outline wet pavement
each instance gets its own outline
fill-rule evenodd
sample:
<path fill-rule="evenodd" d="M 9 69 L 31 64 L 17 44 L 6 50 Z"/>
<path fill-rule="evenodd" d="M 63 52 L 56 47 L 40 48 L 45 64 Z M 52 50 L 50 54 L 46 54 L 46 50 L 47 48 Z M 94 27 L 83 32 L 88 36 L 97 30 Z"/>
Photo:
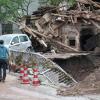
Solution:
<path fill-rule="evenodd" d="M 32 95 L 28 95 L 30 94 L 30 92 L 26 90 L 25 91 L 23 87 L 23 89 L 17 87 L 17 85 L 20 86 L 20 84 L 18 82 L 16 77 L 11 75 L 7 75 L 7 79 L 6 79 L 5 83 L 0 82 L 0 100 L 50 100 L 46 98 L 43 98 L 43 99 L 39 96 L 37 97 L 31 94 Z"/>
<path fill-rule="evenodd" d="M 56 94 L 56 89 L 51 87 L 42 85 L 35 87 L 31 85 L 26 85 L 20 84 L 20 83 L 16 76 L 15 76 L 8 74 L 5 83 L 0 82 L 0 100 L 100 100 L 100 95 L 93 95 L 77 96 L 67 96 L 65 97 L 56 95 L 57 93 Z"/>

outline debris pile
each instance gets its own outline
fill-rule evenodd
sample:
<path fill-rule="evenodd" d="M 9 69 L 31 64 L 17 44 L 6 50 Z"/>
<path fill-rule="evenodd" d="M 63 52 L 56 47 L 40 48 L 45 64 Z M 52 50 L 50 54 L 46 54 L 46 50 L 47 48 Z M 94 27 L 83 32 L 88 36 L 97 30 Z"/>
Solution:
<path fill-rule="evenodd" d="M 49 7 L 42 7 L 37 10 L 39 11 L 32 12 L 34 13 L 30 16 L 23 16 L 19 24 L 18 23 L 20 29 L 25 33 L 32 37 L 31 39 L 32 41 L 33 46 L 35 50 L 36 51 L 45 53 L 48 52 L 52 52 L 53 54 L 58 53 L 79 53 L 83 51 L 95 51 L 100 53 L 100 3 L 92 0 L 76 0 L 76 3 L 72 6 L 74 7 L 69 7 L 66 5 L 63 5 L 63 2 L 62 3 L 63 6 L 53 7 L 47 6 Z M 65 87 L 64 86 L 64 91 L 60 90 L 59 90 L 58 94 L 63 95 L 72 95 L 88 93 L 92 90 L 95 91 L 98 87 L 98 91 L 100 90 L 99 85 L 100 81 L 97 76 L 99 76 L 99 71 L 100 63 L 97 67 L 94 63 L 92 63 L 88 66 L 84 65 L 83 61 L 81 66 L 81 64 L 79 65 L 76 64 L 77 62 L 74 64 L 68 60 L 70 66 L 72 63 L 74 68 L 72 70 L 66 71 L 70 74 L 76 79 L 80 81 L 77 85 L 76 83 L 75 85 L 65 89 Z M 85 58 L 85 62 L 86 64 L 86 60 Z M 72 73 L 72 71 L 74 72 L 76 73 Z M 76 72 L 81 71 L 78 73 Z M 69 66 L 65 65 L 67 66 L 66 68 Z M 83 76 L 84 74 L 85 76 L 85 77 Z M 79 79 L 80 77 L 81 79 L 81 80 Z M 93 74 L 96 73 L 95 75 Z"/>
<path fill-rule="evenodd" d="M 99 94 L 100 92 L 100 76 L 99 78 L 100 74 L 100 61 L 99 63 L 100 59 L 100 55 L 89 55 L 88 58 L 91 57 L 91 62 L 92 60 L 91 66 L 88 64 L 86 64 L 90 62 L 88 61 L 87 63 L 84 59 L 85 63 L 80 66 L 78 66 L 74 65 L 76 66 L 71 65 L 74 67 L 76 67 L 71 70 L 72 71 L 70 72 L 74 74 L 72 76 L 79 82 L 76 84 L 74 84 L 69 87 L 62 87 L 58 90 L 58 94 L 61 95 L 65 96 L 70 95 L 82 95 L 86 94 L 84 95 L 91 94 Z M 67 67 L 68 69 L 65 70 L 70 70 L 70 69 L 71 68 Z M 89 66 L 84 66 L 87 65 Z M 71 66 L 70 67 L 72 68 Z"/>
<path fill-rule="evenodd" d="M 51 52 L 52 50 L 57 53 L 66 52 L 72 52 L 87 51 L 96 50 L 94 49 L 98 46 L 97 41 L 96 42 L 99 33 L 100 27 L 99 25 L 100 21 L 100 13 L 99 9 L 100 7 L 100 3 L 95 2 L 91 0 L 76 0 L 76 2 L 73 6 L 68 8 L 67 5 L 60 6 L 56 7 L 42 7 L 37 10 L 39 11 L 32 12 L 34 13 L 30 16 L 25 16 L 20 20 L 20 24 L 19 25 L 21 30 L 26 33 L 30 36 L 31 34 L 32 38 L 33 46 L 36 51 L 43 52 Z"/>
<path fill-rule="evenodd" d="M 74 85 L 70 87 L 67 87 L 67 88 L 63 90 L 64 87 L 62 87 L 62 88 L 58 90 L 58 94 L 61 95 L 65 96 L 70 95 L 82 95 L 86 94 L 84 95 L 89 94 L 99 94 L 100 92 L 100 78 L 98 81 L 97 76 L 98 78 L 97 74 L 98 76 L 100 72 L 100 67 L 98 72 L 98 68 L 96 71 L 95 69 L 95 72 L 90 74 L 86 79 L 82 81 L 77 84 Z"/>

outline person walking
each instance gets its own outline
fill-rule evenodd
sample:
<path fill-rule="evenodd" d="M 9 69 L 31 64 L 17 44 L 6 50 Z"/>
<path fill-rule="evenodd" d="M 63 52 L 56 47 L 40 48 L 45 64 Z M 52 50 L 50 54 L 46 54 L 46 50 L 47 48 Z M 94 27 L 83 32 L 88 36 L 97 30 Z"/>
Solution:
<path fill-rule="evenodd" d="M 8 64 L 9 53 L 8 49 L 4 46 L 4 41 L 2 40 L 0 40 L 0 82 L 3 81 L 1 82 L 5 82 L 6 76 L 6 71 Z"/>

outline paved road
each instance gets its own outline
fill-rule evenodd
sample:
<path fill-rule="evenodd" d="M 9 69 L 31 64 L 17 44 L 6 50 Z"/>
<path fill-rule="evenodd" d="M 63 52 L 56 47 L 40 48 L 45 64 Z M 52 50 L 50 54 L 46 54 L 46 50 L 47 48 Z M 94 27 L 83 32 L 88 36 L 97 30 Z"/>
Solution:
<path fill-rule="evenodd" d="M 20 84 L 16 77 L 11 75 L 7 75 L 7 79 L 5 83 L 2 83 L 1 81 L 0 86 L 0 100 L 100 100 L 100 95 L 90 95 L 82 97 L 81 96 L 65 97 L 57 96 L 56 93 L 56 89 L 46 86 L 33 87 L 33 86 L 28 85 L 24 85 Z"/>
<path fill-rule="evenodd" d="M 18 82 L 16 78 L 16 77 L 9 75 L 7 75 L 7 79 L 5 83 L 2 83 L 1 81 L 0 86 L 0 100 L 50 100 L 46 98 L 41 98 L 39 95 L 38 97 L 34 96 L 34 93 L 32 93 L 26 89 L 26 90 L 25 92 L 24 88 L 17 87 L 21 85 L 20 84 L 15 82 Z"/>

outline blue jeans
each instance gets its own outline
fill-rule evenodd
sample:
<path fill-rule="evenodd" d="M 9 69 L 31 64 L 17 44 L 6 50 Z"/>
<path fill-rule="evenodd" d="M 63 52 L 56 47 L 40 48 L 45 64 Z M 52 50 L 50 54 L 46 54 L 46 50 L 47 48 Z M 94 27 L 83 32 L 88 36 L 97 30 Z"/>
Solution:
<path fill-rule="evenodd" d="M 6 74 L 7 62 L 6 60 L 0 59 L 0 80 L 5 80 L 6 78 Z"/>

